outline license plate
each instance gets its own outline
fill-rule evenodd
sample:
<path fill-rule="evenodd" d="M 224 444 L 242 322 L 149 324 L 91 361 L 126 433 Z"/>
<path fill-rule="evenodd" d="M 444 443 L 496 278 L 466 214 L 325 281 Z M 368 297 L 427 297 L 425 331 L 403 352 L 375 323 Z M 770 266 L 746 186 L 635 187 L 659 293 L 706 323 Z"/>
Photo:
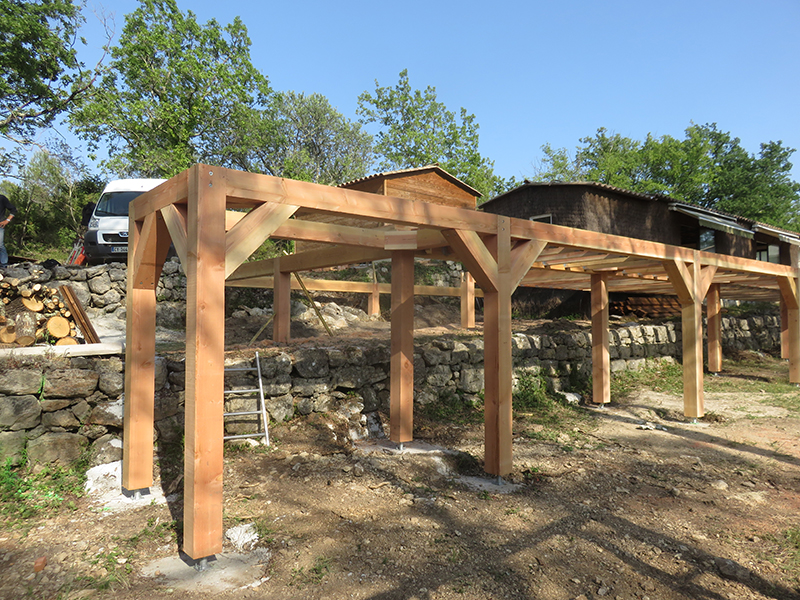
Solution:
<path fill-rule="evenodd" d="M 114 253 L 126 253 L 128 248 L 126 247 L 128 246 L 112 246 L 111 248 L 111 252 Z"/>

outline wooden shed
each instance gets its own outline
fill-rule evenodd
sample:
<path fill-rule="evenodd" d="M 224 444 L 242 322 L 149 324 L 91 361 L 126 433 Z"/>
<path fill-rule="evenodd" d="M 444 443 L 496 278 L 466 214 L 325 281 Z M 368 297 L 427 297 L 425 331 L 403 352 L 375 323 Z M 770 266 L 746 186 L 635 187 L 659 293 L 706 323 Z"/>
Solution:
<path fill-rule="evenodd" d="M 361 178 L 339 185 L 338 188 L 367 192 L 375 194 L 460 208 L 476 209 L 479 192 L 437 165 L 428 165 L 423 167 L 383 172 Z M 300 209 L 295 218 L 340 225 L 376 228 L 387 226 L 384 222 L 368 221 L 343 215 L 313 213 Z M 295 250 L 302 252 L 321 247 L 321 245 L 311 242 L 297 241 Z"/>

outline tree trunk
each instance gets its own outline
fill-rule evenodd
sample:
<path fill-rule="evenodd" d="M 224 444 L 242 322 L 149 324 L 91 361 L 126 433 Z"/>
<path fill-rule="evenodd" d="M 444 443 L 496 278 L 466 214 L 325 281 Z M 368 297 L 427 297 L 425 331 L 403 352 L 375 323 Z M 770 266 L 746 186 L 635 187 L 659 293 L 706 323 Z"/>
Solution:
<path fill-rule="evenodd" d="M 24 346 L 30 346 L 34 344 L 36 340 L 37 324 L 37 315 L 32 312 L 21 312 L 16 317 L 16 340 L 19 345 Z"/>

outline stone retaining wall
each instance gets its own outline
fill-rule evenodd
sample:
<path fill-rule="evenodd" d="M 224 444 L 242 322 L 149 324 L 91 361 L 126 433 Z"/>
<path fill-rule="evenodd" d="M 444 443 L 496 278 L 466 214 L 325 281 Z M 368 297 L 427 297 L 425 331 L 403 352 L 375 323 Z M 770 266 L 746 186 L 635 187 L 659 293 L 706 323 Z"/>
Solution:
<path fill-rule="evenodd" d="M 124 368 L 122 357 L 49 359 L 14 357 L 0 361 L 0 459 L 20 463 L 24 458 L 35 463 L 68 463 L 89 447 L 94 464 L 120 459 L 121 451 Z M 380 431 L 375 419 L 378 410 L 388 410 L 390 361 L 388 342 L 371 341 L 333 347 L 271 348 L 262 353 L 261 365 L 267 409 L 272 419 L 278 421 L 315 412 L 327 413 L 341 425 L 341 434 L 354 439 L 366 437 L 370 429 Z M 444 395 L 458 394 L 467 401 L 477 401 L 483 388 L 483 338 L 466 336 L 455 339 L 418 340 L 415 349 L 415 403 L 422 404 L 435 402 Z M 516 377 L 526 373 L 542 376 L 550 387 L 564 392 L 591 375 L 591 335 L 576 326 L 574 330 L 547 334 L 514 334 L 512 343 Z M 613 326 L 610 338 L 612 372 L 641 369 L 649 361 L 678 359 L 681 346 L 679 323 Z M 185 362 L 158 357 L 156 361 L 155 435 L 165 440 L 181 436 L 183 429 Z M 774 352 L 780 349 L 779 318 L 767 316 L 745 319 L 723 318 L 724 345 L 727 350 L 751 349 Z M 228 397 L 225 409 L 230 412 L 256 409 L 254 396 Z M 229 434 L 252 432 L 256 424 L 251 417 L 228 421 Z M 254 388 L 255 380 L 244 372 L 228 379 L 226 388 Z M 253 365 L 252 360 L 228 360 L 228 367 Z"/>

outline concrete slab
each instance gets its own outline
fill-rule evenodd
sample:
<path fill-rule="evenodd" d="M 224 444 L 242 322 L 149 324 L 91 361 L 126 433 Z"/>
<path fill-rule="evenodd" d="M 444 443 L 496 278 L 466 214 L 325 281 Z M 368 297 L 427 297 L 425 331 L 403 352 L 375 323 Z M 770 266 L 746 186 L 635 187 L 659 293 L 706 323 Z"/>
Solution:
<path fill-rule="evenodd" d="M 204 570 L 195 569 L 195 561 L 185 555 L 168 557 L 156 560 L 146 565 L 141 572 L 143 576 L 154 579 L 166 589 L 206 593 L 210 594 L 248 588 L 256 588 L 270 579 L 266 574 L 270 553 L 264 549 L 258 549 L 248 554 L 222 553 L 210 558 Z"/>

